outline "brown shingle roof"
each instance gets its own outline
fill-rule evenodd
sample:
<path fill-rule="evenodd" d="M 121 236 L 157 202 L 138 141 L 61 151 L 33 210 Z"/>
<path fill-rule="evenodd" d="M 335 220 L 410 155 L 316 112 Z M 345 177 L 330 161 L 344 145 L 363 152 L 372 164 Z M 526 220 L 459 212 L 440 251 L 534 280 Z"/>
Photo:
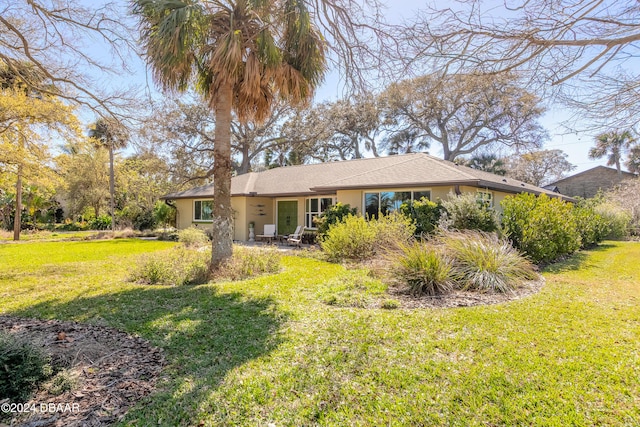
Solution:
<path fill-rule="evenodd" d="M 446 185 L 468 185 L 515 193 L 524 191 L 539 194 L 559 195 L 548 190 L 508 178 L 458 165 L 423 153 L 411 154 L 336 162 L 284 167 L 241 175 L 233 178 L 231 192 L 233 196 L 249 195 L 268 196 L 285 196 L 334 193 L 341 189 L 408 187 Z M 170 194 L 162 198 L 169 199 L 204 197 L 211 197 L 213 193 L 213 184 L 177 193 Z"/>

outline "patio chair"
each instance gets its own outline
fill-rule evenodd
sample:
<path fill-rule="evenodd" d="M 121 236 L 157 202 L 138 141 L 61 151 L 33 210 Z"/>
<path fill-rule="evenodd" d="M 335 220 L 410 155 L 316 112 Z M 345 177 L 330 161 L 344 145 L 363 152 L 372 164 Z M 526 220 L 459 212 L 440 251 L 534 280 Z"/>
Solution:
<path fill-rule="evenodd" d="M 276 236 L 276 225 L 274 224 L 265 224 L 263 234 L 256 235 L 257 238 L 262 238 L 267 239 L 268 243 L 271 243 L 272 241 Z"/>
<path fill-rule="evenodd" d="M 290 246 L 290 244 L 295 244 L 296 246 L 300 246 L 304 229 L 304 226 L 300 225 L 299 225 L 294 232 L 287 237 L 287 242 Z"/>

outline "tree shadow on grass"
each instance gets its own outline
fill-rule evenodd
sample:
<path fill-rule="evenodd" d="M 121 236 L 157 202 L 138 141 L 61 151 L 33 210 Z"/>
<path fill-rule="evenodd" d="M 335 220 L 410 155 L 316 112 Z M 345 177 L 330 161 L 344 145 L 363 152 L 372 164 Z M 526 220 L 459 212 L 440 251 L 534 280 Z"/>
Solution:
<path fill-rule="evenodd" d="M 552 273 L 561 273 L 571 271 L 577 271 L 594 265 L 588 262 L 590 252 L 600 252 L 608 250 L 616 246 L 609 244 L 602 244 L 597 246 L 575 253 L 560 261 L 544 266 L 542 270 L 543 272 Z"/>
<path fill-rule="evenodd" d="M 142 288 L 104 295 L 77 298 L 71 301 L 49 301 L 7 314 L 23 317 L 54 318 L 61 320 L 73 320 L 104 324 L 138 334 L 164 350 L 167 363 L 158 390 L 128 414 L 124 421 L 138 425 L 197 425 L 198 411 L 210 393 L 218 388 L 230 370 L 250 360 L 267 354 L 279 344 L 278 330 L 287 317 L 276 309 L 274 301 L 269 298 L 251 299 L 239 293 L 219 293 L 213 285 L 196 286 Z"/>

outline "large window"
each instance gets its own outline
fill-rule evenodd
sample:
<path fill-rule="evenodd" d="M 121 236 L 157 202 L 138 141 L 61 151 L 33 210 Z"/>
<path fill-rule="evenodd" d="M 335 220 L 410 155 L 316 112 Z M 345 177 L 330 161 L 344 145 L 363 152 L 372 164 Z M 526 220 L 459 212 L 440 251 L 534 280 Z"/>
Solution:
<path fill-rule="evenodd" d="M 212 221 L 213 200 L 195 200 L 194 203 L 194 221 Z"/>
<path fill-rule="evenodd" d="M 322 197 L 318 198 L 310 198 L 306 199 L 305 218 L 305 228 L 315 228 L 314 219 L 319 216 L 328 208 L 334 204 L 334 199 L 331 197 Z"/>
<path fill-rule="evenodd" d="M 384 192 L 369 192 L 365 193 L 364 198 L 365 212 L 368 218 L 378 218 L 379 214 L 387 215 L 389 213 L 399 209 L 402 203 L 414 200 L 419 200 L 423 198 L 430 199 L 431 194 L 430 191 L 422 190 L 424 191 L 406 191 Z"/>

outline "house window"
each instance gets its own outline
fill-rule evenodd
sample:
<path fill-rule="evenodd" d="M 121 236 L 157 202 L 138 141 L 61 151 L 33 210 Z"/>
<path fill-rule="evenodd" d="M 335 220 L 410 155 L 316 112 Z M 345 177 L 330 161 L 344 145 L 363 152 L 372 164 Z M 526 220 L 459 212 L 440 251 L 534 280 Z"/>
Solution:
<path fill-rule="evenodd" d="M 195 200 L 194 203 L 194 221 L 212 221 L 213 200 Z"/>
<path fill-rule="evenodd" d="M 365 193 L 364 199 L 365 213 L 368 218 L 378 218 L 379 214 L 387 215 L 391 212 L 398 210 L 403 203 L 413 200 L 419 200 L 425 196 L 429 200 L 431 195 L 430 191 L 397 191 L 393 192 L 377 192 Z"/>
<path fill-rule="evenodd" d="M 414 191 L 412 195 L 412 200 L 417 201 L 422 200 L 420 199 L 424 198 L 428 200 L 431 200 L 431 192 L 429 191 Z"/>
<path fill-rule="evenodd" d="M 491 192 L 485 191 L 478 191 L 476 200 L 481 204 L 485 205 L 486 207 L 491 208 L 493 207 L 493 196 Z"/>
<path fill-rule="evenodd" d="M 334 204 L 334 199 L 330 197 L 323 197 L 319 198 L 306 198 L 305 219 L 305 228 L 315 228 L 316 226 L 314 222 L 314 219 L 322 214 L 323 212 Z"/>

